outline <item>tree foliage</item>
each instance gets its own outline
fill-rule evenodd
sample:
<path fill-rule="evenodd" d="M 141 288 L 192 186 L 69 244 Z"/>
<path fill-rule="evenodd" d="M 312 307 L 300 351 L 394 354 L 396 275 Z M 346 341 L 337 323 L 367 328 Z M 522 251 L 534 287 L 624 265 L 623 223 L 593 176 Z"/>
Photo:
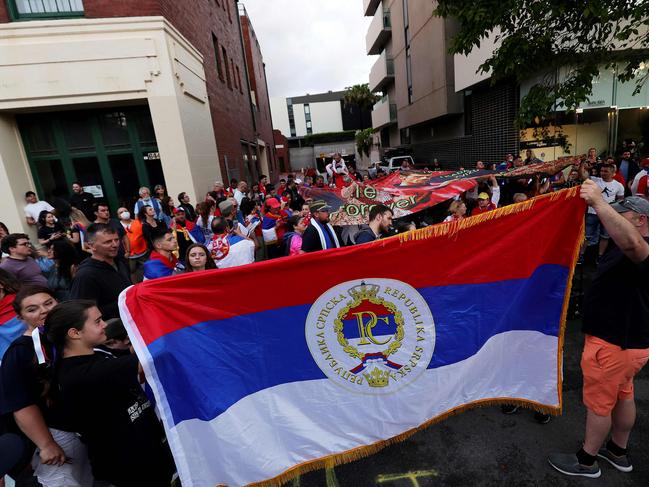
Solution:
<path fill-rule="evenodd" d="M 373 131 L 372 127 L 367 129 L 361 130 L 356 131 L 355 135 L 356 147 L 358 152 L 361 156 L 364 155 L 368 157 L 370 156 L 370 154 L 373 142 Z"/>
<path fill-rule="evenodd" d="M 376 102 L 381 98 L 371 92 L 368 84 L 357 84 L 345 89 L 344 102 L 347 106 L 352 106 L 356 105 L 362 109 L 371 110 Z"/>
<path fill-rule="evenodd" d="M 511 78 L 520 82 L 539 76 L 527 95 L 522 99 L 518 121 L 519 126 L 540 125 L 557 108 L 575 109 L 591 95 L 593 83 L 602 69 L 614 69 L 618 80 L 625 82 L 635 80 L 637 94 L 646 80 L 648 71 L 644 66 L 649 57 L 649 1 L 643 0 L 439 0 L 436 15 L 455 18 L 459 23 L 459 29 L 451 44 L 450 51 L 455 54 L 467 54 L 491 35 L 496 34 L 499 46 L 479 68 L 480 72 L 491 73 L 492 81 Z"/>

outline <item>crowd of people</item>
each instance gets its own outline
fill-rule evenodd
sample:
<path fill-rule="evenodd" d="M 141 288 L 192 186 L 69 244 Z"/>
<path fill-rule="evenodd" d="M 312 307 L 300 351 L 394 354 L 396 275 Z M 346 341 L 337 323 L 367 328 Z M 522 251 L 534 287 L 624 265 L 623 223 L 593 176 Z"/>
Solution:
<path fill-rule="evenodd" d="M 22 325 L 0 328 L 0 482 L 6 472 L 15 478 L 34 475 L 43 486 L 90 486 L 95 478 L 117 486 L 168 485 L 175 468 L 150 399 L 146 396 L 141 370 L 119 318 L 118 295 L 129 286 L 150 279 L 250 264 L 256 261 L 286 257 L 350 245 L 360 245 L 442 221 L 456 221 L 548 192 L 582 184 L 582 196 L 590 205 L 586 216 L 586 248 L 596 249 L 596 257 L 616 271 L 622 264 L 638 274 L 639 290 L 628 291 L 647 314 L 628 316 L 643 323 L 643 331 L 632 345 L 649 350 L 648 264 L 649 158 L 638 163 L 626 151 L 619 159 L 598 157 L 594 148 L 583 161 L 557 174 L 518 179 L 481 178 L 474 188 L 429 211 L 397 220 L 389 207 L 378 204 L 369 209 L 367 224 L 352 234 L 330 224 L 330 207 L 325 200 L 304 198 L 300 187 L 359 184 L 381 174 L 361 174 L 337 156 L 324 174 L 289 174 L 274 185 L 264 174 L 255 182 L 231 180 L 227 186 L 218 180 L 195 207 L 186 191 L 170 198 L 163 185 L 139 188 L 137 200 L 118 208 L 113 219 L 107 202 L 97 199 L 75 181 L 69 200 L 39 201 L 34 191 L 26 192 L 25 222 L 34 228 L 40 248 L 36 249 L 27 233 L 13 233 L 1 222 L 0 324 L 16 317 Z M 605 409 L 591 400 L 602 392 L 589 382 L 589 400 L 584 402 L 597 418 L 608 415 L 614 437 L 607 445 L 608 462 L 625 459 L 630 419 L 624 415 L 625 433 L 616 432 L 616 400 L 632 401 L 632 373 L 623 391 L 617 390 Z M 577 467 L 593 475 L 592 461 L 603 441 L 600 434 L 580 451 Z M 501 170 L 539 162 L 529 150 L 525 158 L 507 155 L 503 163 L 490 167 Z M 596 336 L 624 349 L 616 335 L 597 334 L 598 326 L 590 325 Z M 563 456 L 552 464 L 560 470 L 569 469 Z M 609 259 L 612 239 L 618 245 L 614 260 Z M 476 162 L 476 169 L 490 169 L 481 161 Z M 517 410 L 515 406 L 502 408 L 509 415 Z M 538 415 L 538 422 L 547 422 L 549 417 Z"/>

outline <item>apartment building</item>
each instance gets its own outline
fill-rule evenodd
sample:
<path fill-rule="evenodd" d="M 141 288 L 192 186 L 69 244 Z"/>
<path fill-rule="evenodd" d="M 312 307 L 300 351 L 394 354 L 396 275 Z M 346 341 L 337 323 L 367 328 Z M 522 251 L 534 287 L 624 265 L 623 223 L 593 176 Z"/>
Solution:
<path fill-rule="evenodd" d="M 518 135 L 512 124 L 519 104 L 517 86 L 504 83 L 493 87 L 487 81 L 460 91 L 456 86 L 456 64 L 464 61 L 448 54 L 449 43 L 457 28 L 454 21 L 433 16 L 436 1 L 430 0 L 363 0 L 364 15 L 373 17 L 366 36 L 367 55 L 378 56 L 369 76 L 371 91 L 384 95 L 372 112 L 373 127 L 377 130 L 377 142 L 382 149 L 400 147 L 410 150 L 418 162 L 426 163 L 437 157 L 444 166 L 466 165 L 478 159 L 495 162 L 500 161 L 505 153 L 515 151 L 518 145 Z"/>

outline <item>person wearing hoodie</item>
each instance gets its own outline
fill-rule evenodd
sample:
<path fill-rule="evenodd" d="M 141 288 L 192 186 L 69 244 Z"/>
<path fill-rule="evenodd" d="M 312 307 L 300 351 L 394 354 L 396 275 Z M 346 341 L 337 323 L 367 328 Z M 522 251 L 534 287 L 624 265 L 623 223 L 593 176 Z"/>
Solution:
<path fill-rule="evenodd" d="M 121 292 L 132 284 L 129 269 L 126 263 L 121 259 L 116 259 L 119 247 L 120 239 L 116 232 L 110 225 L 94 223 L 86 230 L 86 241 L 92 256 L 80 264 L 73 279 L 70 294 L 70 299 L 88 299 L 95 300 L 104 317 L 108 319 L 119 317 L 118 304 L 118 297 Z"/>
<path fill-rule="evenodd" d="M 178 248 L 178 244 L 172 230 L 167 228 L 166 231 L 157 233 L 152 237 L 153 249 L 148 260 L 144 265 L 144 280 L 148 280 L 163 277 L 167 277 L 183 271 L 184 267 L 178 260 L 174 253 Z"/>

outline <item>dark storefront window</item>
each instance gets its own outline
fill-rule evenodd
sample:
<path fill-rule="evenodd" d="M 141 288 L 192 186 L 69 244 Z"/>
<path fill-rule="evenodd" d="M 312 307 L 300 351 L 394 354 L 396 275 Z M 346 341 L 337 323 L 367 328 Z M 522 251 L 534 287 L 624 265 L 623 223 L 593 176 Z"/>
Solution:
<path fill-rule="evenodd" d="M 47 199 L 56 191 L 64 195 L 69 194 L 72 182 L 78 180 L 95 196 L 105 201 L 115 210 L 117 206 L 130 205 L 137 197 L 139 187 L 165 183 L 151 118 L 148 107 L 131 107 L 123 109 L 89 110 L 66 112 L 57 112 L 18 116 L 17 120 L 36 186 L 41 198 Z"/>

